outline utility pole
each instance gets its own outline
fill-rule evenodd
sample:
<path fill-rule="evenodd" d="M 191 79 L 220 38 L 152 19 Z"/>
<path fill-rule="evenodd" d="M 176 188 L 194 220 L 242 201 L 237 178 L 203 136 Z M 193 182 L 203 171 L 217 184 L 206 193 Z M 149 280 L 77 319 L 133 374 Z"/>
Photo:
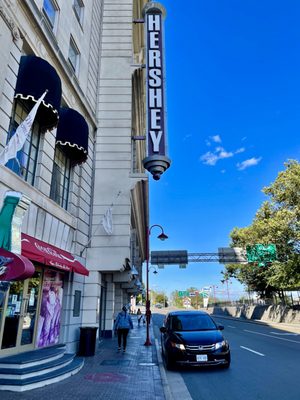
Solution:
<path fill-rule="evenodd" d="M 230 300 L 229 289 L 228 278 L 226 281 L 227 289 L 227 291 L 228 301 L 230 305 Z"/>

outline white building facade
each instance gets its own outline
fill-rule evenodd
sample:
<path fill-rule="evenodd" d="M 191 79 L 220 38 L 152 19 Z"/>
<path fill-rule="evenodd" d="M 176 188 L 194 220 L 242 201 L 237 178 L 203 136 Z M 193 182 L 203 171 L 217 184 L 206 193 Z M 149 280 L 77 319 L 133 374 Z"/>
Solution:
<path fill-rule="evenodd" d="M 0 277 L 0 357 L 63 343 L 72 351 L 77 351 L 81 326 L 97 327 L 99 336 L 111 337 L 115 313 L 141 290 L 142 264 L 146 257 L 146 242 L 148 219 L 148 178 L 142 162 L 146 155 L 145 126 L 145 108 L 144 33 L 143 24 L 132 22 L 141 18 L 145 0 L 0 0 L 0 156 L 35 103 L 47 89 L 47 94 L 40 106 L 30 133 L 15 157 L 0 165 L 0 255 L 3 267 Z M 12 275 L 14 263 L 20 262 L 20 254 L 24 264 L 33 265 L 34 270 Z"/>

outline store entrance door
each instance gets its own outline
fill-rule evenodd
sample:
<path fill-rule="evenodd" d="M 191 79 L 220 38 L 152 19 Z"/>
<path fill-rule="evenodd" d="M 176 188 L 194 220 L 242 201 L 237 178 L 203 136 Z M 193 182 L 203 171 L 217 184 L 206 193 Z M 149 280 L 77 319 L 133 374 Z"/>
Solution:
<path fill-rule="evenodd" d="M 37 323 L 37 314 L 40 302 L 41 272 L 36 271 L 34 275 L 24 281 L 19 281 L 11 282 L 7 293 L 3 310 L 4 312 L 0 321 L 0 354 L 15 354 L 33 349 Z"/>

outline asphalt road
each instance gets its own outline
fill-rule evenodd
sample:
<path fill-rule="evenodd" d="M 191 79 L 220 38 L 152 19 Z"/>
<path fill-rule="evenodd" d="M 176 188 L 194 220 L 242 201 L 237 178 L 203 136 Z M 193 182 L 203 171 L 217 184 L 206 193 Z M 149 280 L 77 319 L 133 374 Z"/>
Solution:
<path fill-rule="evenodd" d="M 216 368 L 180 368 L 174 372 L 166 372 L 167 380 L 174 399 L 187 400 L 259 400 L 300 400 L 300 334 L 295 334 L 258 324 L 232 319 L 227 319 L 220 317 L 213 317 L 215 321 L 224 325 L 224 335 L 230 343 L 232 358 L 231 367 L 227 370 Z M 153 311 L 154 333 L 160 344 L 160 333 L 158 328 L 162 325 L 164 316 Z M 179 388 L 181 392 L 179 398 L 178 393 Z"/>

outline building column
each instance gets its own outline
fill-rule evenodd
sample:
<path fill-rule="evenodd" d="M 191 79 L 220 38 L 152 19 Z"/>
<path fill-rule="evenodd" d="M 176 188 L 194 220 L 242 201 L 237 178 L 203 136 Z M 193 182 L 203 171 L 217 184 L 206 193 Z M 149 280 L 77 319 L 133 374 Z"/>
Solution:
<path fill-rule="evenodd" d="M 117 283 L 115 285 L 115 316 L 117 316 L 118 312 L 120 312 L 124 304 L 123 303 L 123 298 L 122 293 L 121 284 Z"/>
<path fill-rule="evenodd" d="M 101 274 L 97 271 L 90 271 L 89 276 L 85 278 L 84 293 L 82 311 L 83 309 L 82 325 L 89 326 L 98 326 L 99 321 L 98 320 L 98 316 L 96 312 L 98 306 L 101 290 Z M 73 290 L 77 289 L 75 280 L 73 284 Z"/>
<path fill-rule="evenodd" d="M 0 6 L 0 35 L 1 39 L 0 54 L 1 63 L 0 64 L 0 74 L 1 78 L 0 83 L 0 151 L 1 151 L 6 142 L 9 129 L 10 121 L 14 99 L 14 92 L 16 84 L 20 58 L 22 54 L 23 41 L 21 38 L 19 30 L 14 21 L 14 14 L 10 7 L 1 1 Z"/>
<path fill-rule="evenodd" d="M 114 312 L 115 314 L 115 284 L 113 281 L 113 275 L 111 274 L 107 274 L 106 277 L 107 282 L 107 286 L 106 311 L 105 322 L 104 333 L 104 337 L 109 338 L 111 338 L 113 334 Z"/>

